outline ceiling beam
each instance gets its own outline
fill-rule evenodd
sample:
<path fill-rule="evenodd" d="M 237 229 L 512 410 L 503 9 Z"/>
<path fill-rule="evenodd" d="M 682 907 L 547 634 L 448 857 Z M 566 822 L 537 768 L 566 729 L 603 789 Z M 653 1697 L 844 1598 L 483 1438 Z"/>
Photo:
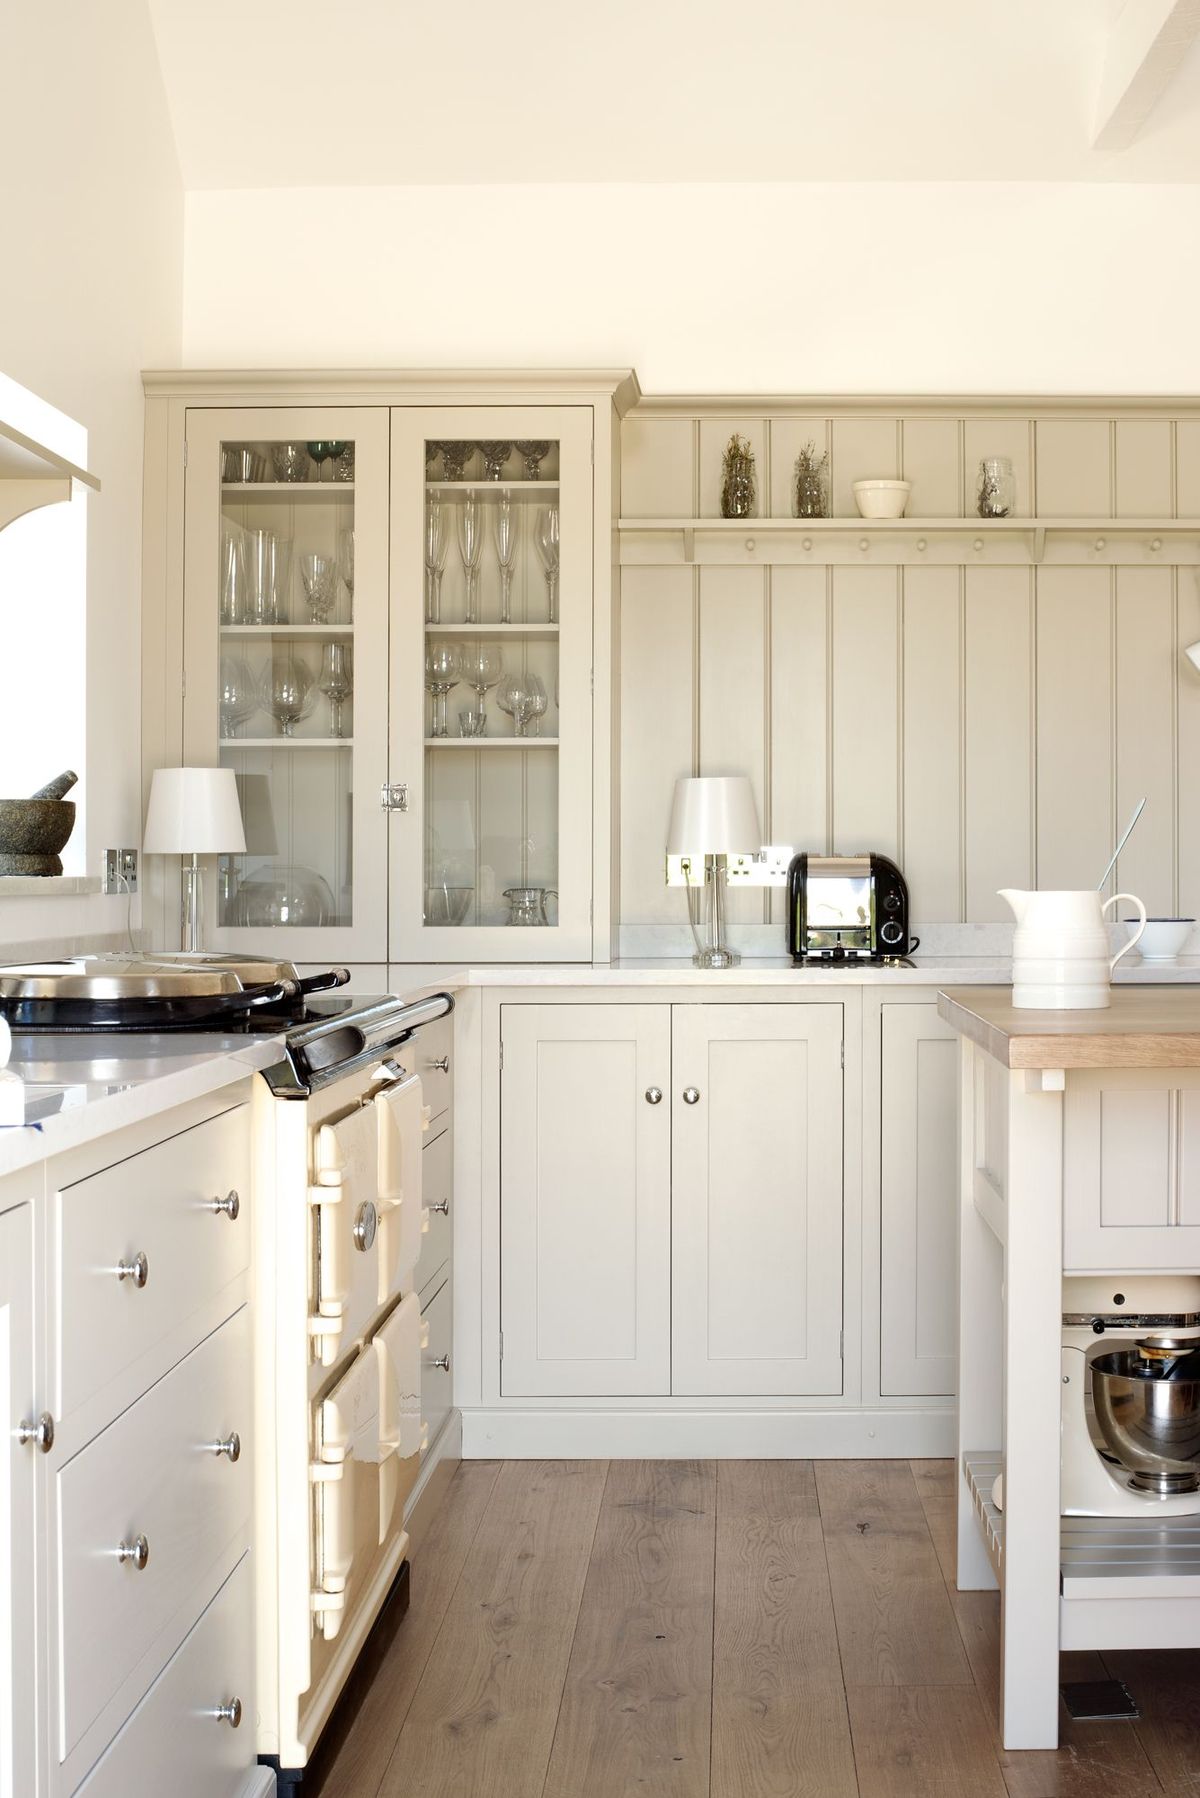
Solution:
<path fill-rule="evenodd" d="M 1092 147 L 1103 151 L 1129 148 L 1166 90 L 1200 30 L 1200 0 L 1127 0 L 1110 29 L 1092 135 Z"/>

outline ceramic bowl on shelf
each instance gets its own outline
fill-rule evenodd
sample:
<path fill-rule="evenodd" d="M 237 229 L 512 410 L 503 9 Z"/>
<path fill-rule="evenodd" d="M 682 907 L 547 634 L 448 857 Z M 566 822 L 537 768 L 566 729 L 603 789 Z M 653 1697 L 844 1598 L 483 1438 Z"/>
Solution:
<path fill-rule="evenodd" d="M 1195 920 L 1191 918 L 1149 918 L 1137 947 L 1143 962 L 1173 962 L 1183 950 L 1194 928 Z M 1129 920 L 1129 930 L 1136 930 L 1136 921 Z"/>
<path fill-rule="evenodd" d="M 860 515 L 869 519 L 888 519 L 899 518 L 904 515 L 911 489 L 911 482 L 895 479 L 870 479 L 853 482 L 853 490 Z"/>

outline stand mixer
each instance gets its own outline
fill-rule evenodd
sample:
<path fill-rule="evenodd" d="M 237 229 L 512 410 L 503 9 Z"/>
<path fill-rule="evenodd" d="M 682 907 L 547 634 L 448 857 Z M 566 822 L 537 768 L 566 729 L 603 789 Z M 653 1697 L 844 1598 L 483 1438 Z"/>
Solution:
<path fill-rule="evenodd" d="M 1200 1276 L 1104 1276 L 1067 1278 L 1064 1282 L 1062 1373 L 1062 1510 L 1067 1515 L 1139 1517 L 1200 1513 Z"/>

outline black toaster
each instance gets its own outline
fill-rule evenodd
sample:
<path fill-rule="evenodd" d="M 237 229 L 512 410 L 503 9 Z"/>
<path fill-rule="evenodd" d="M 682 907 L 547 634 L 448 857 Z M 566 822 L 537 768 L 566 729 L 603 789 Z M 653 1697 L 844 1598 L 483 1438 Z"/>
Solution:
<path fill-rule="evenodd" d="M 900 870 L 887 856 L 874 853 L 851 856 L 822 856 L 799 852 L 789 864 L 787 887 L 787 924 L 788 950 L 795 963 L 868 961 L 878 963 L 907 957 L 920 939 L 910 938 L 908 889 Z"/>

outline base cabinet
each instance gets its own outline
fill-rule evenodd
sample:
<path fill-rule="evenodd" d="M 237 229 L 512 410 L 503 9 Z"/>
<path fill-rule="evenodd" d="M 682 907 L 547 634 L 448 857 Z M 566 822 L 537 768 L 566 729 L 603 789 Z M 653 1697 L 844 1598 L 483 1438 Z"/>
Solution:
<path fill-rule="evenodd" d="M 36 1446 L 32 1438 L 21 1442 L 20 1433 L 36 1423 L 34 1402 L 33 1247 L 33 1205 L 13 1203 L 7 1186 L 0 1186 L 0 1422 L 3 1462 L 0 1466 L 0 1793 L 6 1798 L 22 1798 L 37 1791 L 37 1698 L 33 1644 L 35 1640 L 35 1478 Z"/>

